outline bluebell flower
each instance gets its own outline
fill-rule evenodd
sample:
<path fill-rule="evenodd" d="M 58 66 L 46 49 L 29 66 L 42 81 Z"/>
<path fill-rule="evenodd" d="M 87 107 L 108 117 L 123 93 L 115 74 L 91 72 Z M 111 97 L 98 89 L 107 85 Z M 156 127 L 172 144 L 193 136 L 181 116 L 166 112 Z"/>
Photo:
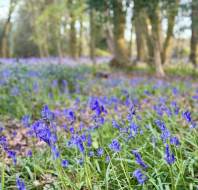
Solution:
<path fill-rule="evenodd" d="M 164 129 L 166 130 L 161 131 L 161 137 L 164 143 L 168 140 L 166 139 L 169 139 L 171 135 L 170 131 L 168 129 Z"/>
<path fill-rule="evenodd" d="M 91 98 L 90 106 L 91 110 L 95 111 L 96 116 L 99 116 L 103 113 L 107 113 L 107 111 L 104 106 L 105 105 L 103 105 L 100 103 L 99 102 L 97 99 L 93 98 L 92 100 Z"/>
<path fill-rule="evenodd" d="M 179 91 L 175 86 L 172 90 L 172 92 L 175 96 L 176 95 L 180 92 Z"/>
<path fill-rule="evenodd" d="M 66 159 L 62 160 L 61 164 L 63 168 L 64 168 L 68 167 L 69 163 L 68 160 L 64 160 Z"/>
<path fill-rule="evenodd" d="M 54 88 L 58 86 L 58 79 L 57 81 L 56 79 L 52 81 L 52 87 Z"/>
<path fill-rule="evenodd" d="M 120 125 L 116 122 L 118 121 L 112 120 L 112 126 L 117 129 L 120 129 Z"/>
<path fill-rule="evenodd" d="M 191 112 L 187 110 L 188 111 L 184 111 L 182 114 L 183 118 L 187 120 L 186 121 L 189 123 L 192 121 L 191 116 Z"/>
<path fill-rule="evenodd" d="M 131 121 L 129 128 L 130 132 L 130 136 L 133 137 L 135 137 L 138 133 L 139 127 L 136 123 L 132 122 Z"/>
<path fill-rule="evenodd" d="M 71 126 L 69 130 L 71 134 L 74 134 L 75 132 L 75 130 L 73 126 L 72 127 Z"/>
<path fill-rule="evenodd" d="M 89 151 L 88 155 L 89 157 L 93 157 L 94 155 L 94 151 Z"/>
<path fill-rule="evenodd" d="M 51 151 L 54 159 L 56 159 L 60 157 L 60 155 L 59 151 L 57 147 L 53 145 L 52 147 L 51 145 Z"/>
<path fill-rule="evenodd" d="M 160 130 L 162 131 L 166 130 L 166 127 L 164 122 L 160 120 L 155 120 L 155 123 Z"/>
<path fill-rule="evenodd" d="M 84 159 L 82 158 L 78 159 L 77 160 L 77 164 L 78 164 L 82 166 L 84 162 Z"/>
<path fill-rule="evenodd" d="M 179 139 L 175 136 L 170 138 L 170 142 L 172 145 L 179 146 L 180 144 L 180 143 Z"/>
<path fill-rule="evenodd" d="M 31 130 L 34 134 L 35 132 L 36 137 L 45 142 L 50 146 L 51 144 L 51 134 L 52 134 L 48 126 L 43 121 L 39 120 L 34 123 L 33 124 L 31 127 Z"/>
<path fill-rule="evenodd" d="M 16 165 L 17 160 L 16 153 L 16 152 L 11 150 L 7 150 L 7 153 L 8 157 L 12 159 L 14 165 Z"/>
<path fill-rule="evenodd" d="M 137 180 L 139 184 L 144 184 L 147 179 L 147 177 L 142 173 L 141 169 L 137 169 L 133 172 L 133 176 L 136 177 Z"/>
<path fill-rule="evenodd" d="M 166 162 L 170 165 L 174 163 L 175 161 L 175 157 L 173 153 L 171 153 L 170 148 L 168 144 L 166 144 L 165 151 L 165 158 Z"/>
<path fill-rule="evenodd" d="M 25 115 L 23 116 L 21 121 L 24 126 L 25 127 L 29 127 L 30 123 L 30 116 L 29 115 Z"/>
<path fill-rule="evenodd" d="M 113 140 L 112 141 L 110 145 L 109 143 L 109 147 L 112 151 L 116 152 L 120 152 L 121 148 L 120 144 L 117 139 L 115 139 Z"/>
<path fill-rule="evenodd" d="M 190 126 L 188 126 L 192 129 L 194 129 L 198 126 L 197 125 L 195 122 L 191 122 Z"/>
<path fill-rule="evenodd" d="M 77 143 L 77 146 L 80 152 L 83 153 L 84 153 L 84 147 L 83 143 L 81 139 L 78 139 L 76 145 Z"/>
<path fill-rule="evenodd" d="M 173 108 L 175 114 L 178 115 L 179 113 L 180 108 L 179 107 L 175 101 L 173 101 L 172 100 L 171 105 Z"/>
<path fill-rule="evenodd" d="M 100 158 L 104 153 L 104 152 L 103 148 L 98 148 L 97 150 L 97 154 Z"/>
<path fill-rule="evenodd" d="M 37 94 L 39 90 L 39 86 L 38 82 L 34 82 L 33 86 L 33 90 L 35 94 Z"/>
<path fill-rule="evenodd" d="M 30 150 L 27 151 L 27 156 L 30 157 L 32 157 L 32 151 Z"/>
<path fill-rule="evenodd" d="M 4 129 L 3 127 L 0 127 L 0 133 L 2 133 Z"/>
<path fill-rule="evenodd" d="M 90 133 L 87 138 L 87 146 L 90 147 L 92 146 L 92 139 Z"/>
<path fill-rule="evenodd" d="M 25 184 L 18 176 L 16 179 L 16 186 L 18 190 L 26 190 Z"/>
<path fill-rule="evenodd" d="M 138 164 L 144 168 L 144 169 L 148 168 L 148 165 L 143 162 L 145 161 L 143 161 L 141 156 L 140 153 L 139 154 L 137 150 L 132 150 L 132 153 L 135 157 L 137 165 Z"/>
<path fill-rule="evenodd" d="M 11 91 L 11 95 L 14 96 L 18 96 L 20 93 L 20 91 L 18 87 L 16 86 L 12 88 Z"/>
<path fill-rule="evenodd" d="M 54 120 L 55 116 L 53 112 L 51 111 L 47 105 L 44 105 L 41 111 L 41 114 L 42 118 L 47 119 L 50 121 Z"/>
<path fill-rule="evenodd" d="M 105 162 L 108 163 L 110 162 L 110 156 L 108 156 L 110 155 L 106 156 Z"/>

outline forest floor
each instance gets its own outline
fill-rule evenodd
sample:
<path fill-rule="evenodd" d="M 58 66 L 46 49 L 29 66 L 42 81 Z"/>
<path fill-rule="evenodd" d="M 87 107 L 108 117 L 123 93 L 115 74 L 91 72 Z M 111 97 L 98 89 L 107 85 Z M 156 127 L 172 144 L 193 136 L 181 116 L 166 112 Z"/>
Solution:
<path fill-rule="evenodd" d="M 174 189 L 195 189 L 198 185 L 198 160 L 197 153 L 198 147 L 197 134 L 198 112 L 198 91 L 197 74 L 194 70 L 179 68 L 166 70 L 167 76 L 163 78 L 156 78 L 153 70 L 137 69 L 122 71 L 109 69 L 106 65 L 100 65 L 96 67 L 85 66 L 71 67 L 64 65 L 47 64 L 38 66 L 28 64 L 8 64 L 0 67 L 0 147 L 1 151 L 0 156 L 1 181 L 1 185 L 9 189 L 16 189 L 16 178 L 25 183 L 27 189 L 130 189 L 155 189 L 159 188 Z"/>

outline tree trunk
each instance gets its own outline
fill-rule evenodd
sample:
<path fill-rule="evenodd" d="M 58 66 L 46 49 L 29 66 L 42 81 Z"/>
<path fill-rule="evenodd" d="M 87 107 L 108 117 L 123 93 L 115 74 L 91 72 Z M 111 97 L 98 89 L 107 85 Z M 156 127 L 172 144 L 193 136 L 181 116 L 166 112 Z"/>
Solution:
<path fill-rule="evenodd" d="M 114 0 L 113 2 L 112 0 L 114 18 L 113 19 L 113 23 L 114 27 L 113 31 L 114 35 L 114 57 L 112 61 L 111 60 L 111 65 L 116 67 L 123 66 L 127 66 L 129 62 L 128 53 L 127 46 L 126 48 L 126 43 L 124 38 L 125 24 L 125 14 L 123 10 L 122 0 Z"/>
<path fill-rule="evenodd" d="M 191 50 L 190 59 L 194 66 L 197 67 L 198 65 L 198 1 L 196 0 L 192 0 L 192 9 L 191 18 L 192 22 L 191 29 L 192 34 L 191 39 Z"/>
<path fill-rule="evenodd" d="M 76 20 L 74 13 L 73 0 L 68 0 L 68 6 L 70 13 L 70 30 L 69 37 L 70 35 L 69 42 L 69 53 L 72 58 L 76 58 L 77 54 L 77 43 L 76 34 L 76 30 L 75 26 Z"/>
<path fill-rule="evenodd" d="M 70 17 L 71 21 L 70 22 L 70 43 L 69 41 L 70 47 L 70 56 L 74 58 L 76 58 L 76 34 L 75 21 L 74 16 L 71 12 Z"/>
<path fill-rule="evenodd" d="M 11 19 L 12 13 L 13 13 L 16 6 L 16 4 L 11 0 L 10 1 L 9 10 L 7 19 L 3 28 L 3 29 L 0 40 L 0 50 L 1 56 L 6 57 L 8 57 L 10 52 L 9 49 L 9 42 L 8 44 L 9 33 L 11 29 Z"/>
<path fill-rule="evenodd" d="M 150 19 L 152 27 L 152 41 L 154 57 L 154 63 L 156 70 L 156 72 L 157 76 L 161 77 L 165 76 L 165 74 L 162 65 L 161 57 L 160 46 L 161 44 L 160 40 L 161 36 L 160 31 L 160 26 L 159 28 L 160 22 L 158 12 L 158 5 L 153 11 L 150 16 Z"/>
<path fill-rule="evenodd" d="M 167 11 L 168 13 L 168 26 L 165 40 L 163 45 L 162 58 L 162 64 L 167 64 L 170 59 L 170 54 L 172 53 L 170 53 L 172 49 L 173 37 L 173 31 L 175 22 L 175 18 L 178 12 L 178 10 L 179 0 L 175 0 L 175 1 L 173 5 L 174 6 L 169 7 Z"/>
<path fill-rule="evenodd" d="M 137 61 L 143 62 L 147 60 L 148 56 L 148 54 L 146 46 L 146 34 L 145 34 L 147 26 L 146 25 L 145 19 L 146 19 L 145 15 L 143 15 L 143 11 L 139 12 L 137 9 L 138 12 L 137 13 L 135 9 L 136 14 L 135 12 L 134 15 L 134 21 L 136 37 L 137 56 Z"/>
<path fill-rule="evenodd" d="M 80 27 L 79 36 L 79 40 L 78 53 L 78 57 L 81 57 L 82 55 L 82 44 L 83 30 L 83 20 L 81 16 L 79 19 L 80 23 Z"/>
<path fill-rule="evenodd" d="M 95 28 L 94 17 L 95 17 L 94 13 L 94 9 L 91 7 L 89 11 L 90 15 L 89 14 L 90 18 L 89 17 L 90 21 L 90 57 L 94 65 L 95 63 L 96 65 L 95 54 L 95 31 L 96 33 Z"/>

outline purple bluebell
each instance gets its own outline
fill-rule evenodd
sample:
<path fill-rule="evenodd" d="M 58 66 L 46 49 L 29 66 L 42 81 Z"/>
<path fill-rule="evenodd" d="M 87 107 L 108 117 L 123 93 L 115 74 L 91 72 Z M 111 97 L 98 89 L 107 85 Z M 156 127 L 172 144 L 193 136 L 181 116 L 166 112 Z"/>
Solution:
<path fill-rule="evenodd" d="M 51 150 L 53 157 L 53 159 L 56 159 L 60 157 L 60 154 L 58 148 L 54 145 L 51 146 Z"/>
<path fill-rule="evenodd" d="M 121 148 L 120 144 L 117 139 L 113 139 L 111 143 L 110 145 L 109 143 L 109 147 L 112 151 L 116 152 L 120 152 Z"/>
<path fill-rule="evenodd" d="M 62 160 L 61 164 L 63 168 L 67 168 L 69 164 L 68 160 L 64 160 L 66 159 Z"/>
<path fill-rule="evenodd" d="M 182 114 L 183 118 L 187 120 L 186 121 L 189 123 L 192 121 L 191 116 L 191 112 L 187 110 L 188 111 L 184 111 Z"/>
<path fill-rule="evenodd" d="M 39 90 L 39 86 L 38 82 L 34 82 L 33 86 L 33 90 L 35 94 L 37 94 Z"/>
<path fill-rule="evenodd" d="M 120 125 L 118 124 L 116 120 L 112 120 L 112 126 L 117 129 L 120 129 Z"/>
<path fill-rule="evenodd" d="M 18 96 L 20 93 L 20 91 L 18 87 L 16 86 L 12 88 L 11 91 L 11 95 L 14 96 Z"/>
<path fill-rule="evenodd" d="M 52 81 L 52 87 L 55 88 L 58 86 L 58 79 L 57 81 L 56 79 Z"/>
<path fill-rule="evenodd" d="M 138 133 L 139 127 L 136 123 L 132 122 L 131 122 L 129 127 L 130 135 L 131 137 L 135 137 Z"/>
<path fill-rule="evenodd" d="M 89 157 L 93 157 L 94 155 L 94 151 L 89 151 L 88 155 Z"/>
<path fill-rule="evenodd" d="M 197 124 L 195 122 L 191 122 L 190 126 L 188 126 L 192 129 L 193 129 L 197 128 Z"/>
<path fill-rule="evenodd" d="M 27 156 L 30 157 L 32 157 L 32 151 L 30 150 L 27 151 Z"/>
<path fill-rule="evenodd" d="M 75 130 L 73 126 L 72 127 L 71 126 L 69 130 L 71 134 L 74 134 L 75 132 Z"/>
<path fill-rule="evenodd" d="M 132 150 L 132 153 L 135 157 L 137 165 L 138 164 L 144 168 L 144 169 L 148 168 L 148 165 L 143 162 L 145 161 L 143 161 L 141 156 L 139 152 L 136 150 Z"/>
<path fill-rule="evenodd" d="M 80 138 L 77 140 L 77 144 L 78 150 L 82 153 L 84 153 L 84 148 L 85 150 L 83 143 L 81 139 Z"/>
<path fill-rule="evenodd" d="M 50 146 L 51 144 L 51 134 L 52 134 L 49 128 L 42 120 L 40 120 L 36 121 L 36 122 L 32 124 L 31 129 L 31 131 L 35 134 L 37 138 L 45 142 Z"/>
<path fill-rule="evenodd" d="M 110 156 L 108 156 L 110 155 L 106 156 L 105 162 L 108 163 L 110 162 Z"/>
<path fill-rule="evenodd" d="M 90 134 L 89 134 L 87 138 L 87 146 L 90 147 L 92 146 L 92 138 Z"/>
<path fill-rule="evenodd" d="M 175 161 L 175 157 L 173 153 L 171 153 L 170 148 L 168 144 L 166 144 L 165 151 L 165 158 L 166 162 L 170 165 L 174 163 Z"/>
<path fill-rule="evenodd" d="M 176 102 L 174 100 L 173 102 L 172 100 L 171 105 L 173 109 L 175 114 L 178 115 L 180 110 L 180 109 Z"/>
<path fill-rule="evenodd" d="M 175 86 L 172 90 L 173 95 L 178 95 L 179 91 Z"/>
<path fill-rule="evenodd" d="M 4 127 L 0 127 L 0 133 L 2 133 L 4 129 Z"/>
<path fill-rule="evenodd" d="M 170 144 L 177 146 L 181 145 L 180 144 L 180 143 L 179 139 L 175 136 L 173 137 L 171 137 L 170 140 Z"/>
<path fill-rule="evenodd" d="M 16 152 L 12 150 L 7 150 L 7 153 L 8 157 L 12 159 L 14 165 L 16 165 L 17 161 Z"/>
<path fill-rule="evenodd" d="M 170 131 L 166 128 L 165 130 L 161 131 L 161 138 L 164 143 L 169 139 L 171 135 Z"/>
<path fill-rule="evenodd" d="M 104 152 L 103 148 L 98 148 L 97 150 L 97 154 L 100 158 L 104 153 Z"/>
<path fill-rule="evenodd" d="M 71 109 L 65 109 L 64 112 L 65 117 L 68 119 L 71 124 L 73 124 L 75 122 L 76 118 L 75 112 Z"/>
<path fill-rule="evenodd" d="M 133 173 L 133 175 L 137 180 L 139 184 L 144 184 L 147 179 L 147 177 L 142 173 L 141 169 L 136 169 Z"/>
<path fill-rule="evenodd" d="M 84 159 L 82 158 L 78 159 L 77 160 L 77 164 L 78 164 L 82 166 L 84 162 Z"/>
<path fill-rule="evenodd" d="M 50 121 L 54 120 L 55 116 L 53 112 L 51 111 L 47 105 L 44 105 L 41 111 L 41 114 L 42 118 L 47 119 Z"/>
<path fill-rule="evenodd" d="M 25 184 L 18 176 L 16 179 L 16 186 L 18 190 L 26 190 Z"/>
<path fill-rule="evenodd" d="M 21 120 L 21 121 L 24 126 L 25 127 L 29 127 L 30 123 L 30 116 L 28 115 L 24 115 Z"/>

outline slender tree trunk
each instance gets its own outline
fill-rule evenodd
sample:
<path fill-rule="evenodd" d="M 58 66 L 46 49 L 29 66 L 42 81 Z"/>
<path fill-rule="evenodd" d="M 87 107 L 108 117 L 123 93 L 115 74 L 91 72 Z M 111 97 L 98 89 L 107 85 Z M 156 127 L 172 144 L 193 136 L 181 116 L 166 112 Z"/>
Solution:
<path fill-rule="evenodd" d="M 145 15 L 143 15 L 143 11 L 140 12 L 135 14 L 134 21 L 136 37 L 137 56 L 137 61 L 143 62 L 147 60 L 148 55 L 146 45 L 146 36 L 145 31 L 146 33 L 146 28 Z"/>
<path fill-rule="evenodd" d="M 111 29 L 110 26 L 106 26 L 106 33 L 107 45 L 109 50 L 113 55 L 114 53 L 114 47 L 113 38 L 113 34 Z"/>
<path fill-rule="evenodd" d="M 113 34 L 112 25 L 110 21 L 109 22 L 109 18 L 111 18 L 110 14 L 110 10 L 108 6 L 108 4 L 106 4 L 106 10 L 104 12 L 106 20 L 107 19 L 105 23 L 105 28 L 106 40 L 108 48 L 108 49 L 113 56 L 114 53 L 114 47 Z"/>
<path fill-rule="evenodd" d="M 111 65 L 114 66 L 118 67 L 121 66 L 127 66 L 129 62 L 128 51 L 124 37 L 125 25 L 125 14 L 123 10 L 122 0 L 115 0 L 111 3 L 113 3 L 113 12 L 114 16 L 113 20 L 114 30 L 113 28 L 114 38 L 114 57 L 112 61 L 111 60 Z"/>
<path fill-rule="evenodd" d="M 190 59 L 194 66 L 197 67 L 198 65 L 198 1 L 196 0 L 192 0 L 192 9 L 191 18 L 192 22 L 191 29 L 192 34 L 191 39 L 191 48 Z"/>
<path fill-rule="evenodd" d="M 63 53 L 61 45 L 61 43 L 58 39 L 57 41 L 57 47 L 58 53 L 59 63 L 62 64 L 63 62 Z"/>
<path fill-rule="evenodd" d="M 94 13 L 94 9 L 92 8 L 90 8 L 89 12 L 90 16 L 89 14 L 90 19 L 89 17 L 90 21 L 90 57 L 94 65 L 95 63 L 96 65 L 95 54 L 95 31 L 96 33 L 95 28 L 94 17 L 95 17 Z"/>
<path fill-rule="evenodd" d="M 154 8 L 152 14 L 150 15 L 150 19 L 152 27 L 152 41 L 154 56 L 154 63 L 156 70 L 156 74 L 161 77 L 165 76 L 164 70 L 163 70 L 161 58 L 160 45 L 161 45 L 160 38 L 161 38 L 160 33 L 159 26 L 160 22 L 158 14 L 158 6 L 156 6 L 155 10 Z"/>
<path fill-rule="evenodd" d="M 130 60 L 132 58 L 133 52 L 132 54 L 133 50 L 133 28 L 131 23 L 130 39 L 129 46 L 129 54 Z"/>
<path fill-rule="evenodd" d="M 5 31 L 5 32 L 2 39 L 2 46 L 1 44 L 2 52 L 2 57 L 9 57 L 9 46 L 8 41 L 10 29 L 11 25 L 10 27 L 10 21 L 8 24 L 7 22 L 5 28 L 6 26 Z"/>
<path fill-rule="evenodd" d="M 0 43 L 0 52 L 1 56 L 6 57 L 8 57 L 10 53 L 9 46 L 8 37 L 9 39 L 9 33 L 11 29 L 11 19 L 12 13 L 13 13 L 16 6 L 16 4 L 11 0 L 10 1 L 9 10 L 7 19 L 4 25 L 3 30 L 1 34 Z"/>
<path fill-rule="evenodd" d="M 76 34 L 76 30 L 75 26 L 76 20 L 74 13 L 73 0 L 68 0 L 68 6 L 70 13 L 70 31 L 69 36 L 70 36 L 69 40 L 69 44 L 70 50 L 69 48 L 70 55 L 72 58 L 76 58 L 77 54 L 77 43 Z"/>
<path fill-rule="evenodd" d="M 172 49 L 173 37 L 173 31 L 175 22 L 175 18 L 178 12 L 178 10 L 179 0 L 175 0 L 174 5 L 173 3 L 173 8 L 172 6 L 167 10 L 168 14 L 168 26 L 165 40 L 163 45 L 162 58 L 162 64 L 166 64 L 168 63 L 170 59 L 170 54 L 172 53 L 170 53 Z"/>
<path fill-rule="evenodd" d="M 82 48 L 83 44 L 82 44 L 83 30 L 83 21 L 82 17 L 79 18 L 80 24 L 79 38 L 78 54 L 78 57 L 81 57 L 82 55 Z"/>
<path fill-rule="evenodd" d="M 77 42 L 76 38 L 76 34 L 75 21 L 73 13 L 71 13 L 70 16 L 71 20 L 70 25 L 70 43 L 69 41 L 70 47 L 70 56 L 74 58 L 76 58 L 76 42 Z"/>

